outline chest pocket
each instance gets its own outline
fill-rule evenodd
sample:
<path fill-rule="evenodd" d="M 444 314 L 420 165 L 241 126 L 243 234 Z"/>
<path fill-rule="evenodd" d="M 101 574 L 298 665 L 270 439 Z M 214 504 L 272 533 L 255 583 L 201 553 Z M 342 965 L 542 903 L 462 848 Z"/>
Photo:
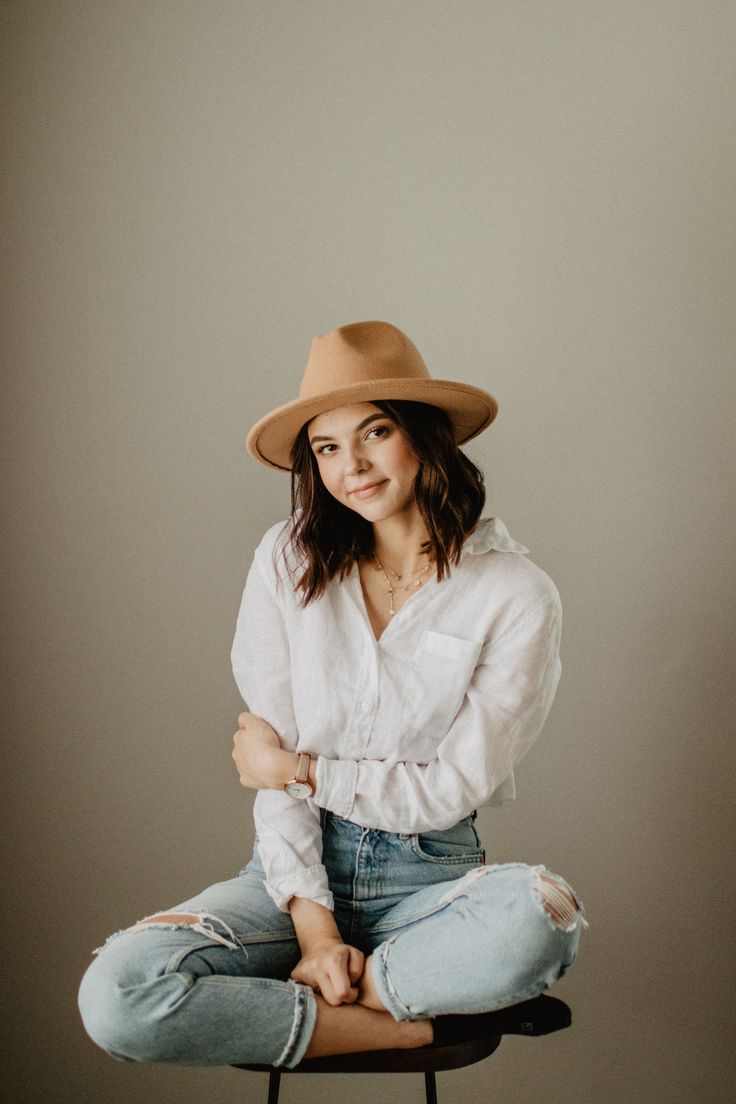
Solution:
<path fill-rule="evenodd" d="M 419 734 L 430 736 L 435 744 L 443 736 L 461 706 L 482 648 L 482 642 L 428 630 L 422 634 L 407 670 L 404 698 L 404 718 L 406 725 Z"/>

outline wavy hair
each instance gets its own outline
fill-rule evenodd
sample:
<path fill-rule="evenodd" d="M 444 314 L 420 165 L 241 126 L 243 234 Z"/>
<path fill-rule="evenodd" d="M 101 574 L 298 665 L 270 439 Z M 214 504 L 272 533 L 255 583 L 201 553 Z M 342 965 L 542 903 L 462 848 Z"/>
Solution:
<path fill-rule="evenodd" d="M 413 486 L 413 495 L 430 536 L 421 548 L 434 559 L 438 581 L 450 574 L 450 565 L 459 562 L 464 542 L 477 523 L 485 502 L 484 478 L 482 472 L 457 446 L 449 416 L 439 408 L 425 403 L 402 400 L 392 400 L 373 403 L 393 420 L 406 437 L 420 464 Z M 296 555 L 297 567 L 289 566 L 289 573 L 296 589 L 302 592 L 302 607 L 321 596 L 332 578 L 344 579 L 355 563 L 374 558 L 373 526 L 358 514 L 335 499 L 323 485 L 316 459 L 309 443 L 307 422 L 300 430 L 291 451 L 291 524 L 283 533 L 284 544 L 290 542 Z"/>

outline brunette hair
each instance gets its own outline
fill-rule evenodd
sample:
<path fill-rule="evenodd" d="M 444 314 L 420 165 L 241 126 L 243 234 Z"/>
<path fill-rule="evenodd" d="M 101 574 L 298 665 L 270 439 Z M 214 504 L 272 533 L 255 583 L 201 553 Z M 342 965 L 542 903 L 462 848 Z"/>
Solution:
<path fill-rule="evenodd" d="M 434 558 L 438 581 L 450 574 L 450 565 L 459 562 L 464 541 L 475 526 L 485 503 L 484 475 L 457 446 L 449 416 L 438 407 L 416 401 L 393 400 L 374 402 L 403 431 L 420 463 L 413 487 L 414 496 L 430 537 L 421 548 Z M 333 577 L 344 578 L 356 563 L 374 556 L 373 530 L 371 524 L 334 498 L 325 488 L 308 439 L 308 422 L 300 430 L 291 451 L 291 528 L 284 531 L 284 540 L 291 543 L 299 562 L 297 568 L 288 568 L 296 589 L 302 591 L 302 607 L 319 597 Z"/>

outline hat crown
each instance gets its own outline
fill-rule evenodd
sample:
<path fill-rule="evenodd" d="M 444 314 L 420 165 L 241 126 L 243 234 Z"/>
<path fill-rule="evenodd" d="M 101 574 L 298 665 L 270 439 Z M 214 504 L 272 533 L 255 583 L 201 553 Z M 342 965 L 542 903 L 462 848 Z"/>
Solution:
<path fill-rule="evenodd" d="M 299 401 L 309 399 L 337 388 L 373 381 L 402 378 L 429 379 L 430 374 L 419 351 L 406 334 L 392 324 L 381 321 L 364 321 L 341 326 L 326 334 L 316 335 L 313 339 L 299 394 Z"/>

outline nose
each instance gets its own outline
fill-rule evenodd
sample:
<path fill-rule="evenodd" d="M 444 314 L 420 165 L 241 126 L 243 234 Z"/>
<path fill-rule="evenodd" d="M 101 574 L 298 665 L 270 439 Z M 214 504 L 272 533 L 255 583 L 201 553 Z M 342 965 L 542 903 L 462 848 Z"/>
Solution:
<path fill-rule="evenodd" d="M 367 457 L 359 444 L 346 447 L 344 454 L 344 471 L 346 476 L 353 476 L 366 470 L 370 465 Z"/>

